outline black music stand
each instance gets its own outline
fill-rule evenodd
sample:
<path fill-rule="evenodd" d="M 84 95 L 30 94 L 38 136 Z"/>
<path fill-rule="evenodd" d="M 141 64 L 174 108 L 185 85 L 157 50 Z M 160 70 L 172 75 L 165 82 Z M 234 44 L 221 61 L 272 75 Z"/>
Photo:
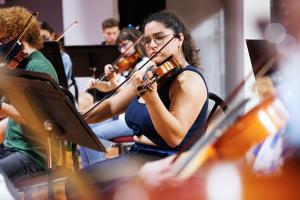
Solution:
<path fill-rule="evenodd" d="M 4 93 L 10 102 L 18 111 L 28 124 L 27 128 L 29 129 L 33 136 L 37 137 L 43 141 L 46 150 L 48 173 L 48 194 L 49 199 L 53 199 L 53 186 L 51 174 L 52 168 L 51 140 L 59 138 L 65 140 L 84 146 L 100 151 L 105 151 L 104 145 L 103 146 L 73 105 L 60 89 L 55 82 L 51 80 L 51 77 L 46 74 L 21 70 L 10 70 L 8 71 L 0 71 L 0 88 Z"/>
<path fill-rule="evenodd" d="M 55 41 L 46 41 L 46 43 L 45 41 L 42 49 L 40 49 L 40 50 L 47 59 L 51 62 L 55 69 L 57 73 L 59 82 L 60 85 L 67 89 L 69 88 L 68 85 L 68 81 L 66 76 L 64 67 L 62 59 L 60 50 L 59 43 Z"/>
<path fill-rule="evenodd" d="M 257 76 L 257 72 L 265 65 L 273 59 L 278 56 L 278 54 L 274 45 L 269 42 L 265 40 L 253 39 L 247 39 L 246 42 L 252 66 L 252 67 L 255 77 Z M 271 63 L 272 66 L 270 68 L 266 73 L 266 75 L 272 74 L 278 68 L 276 60 L 275 59 L 274 63 Z"/>
<path fill-rule="evenodd" d="M 104 72 L 104 66 L 107 64 L 113 63 L 113 62 L 119 55 L 118 46 L 95 45 L 87 45 L 85 46 L 66 46 L 64 47 L 65 51 L 69 54 L 72 60 L 73 66 L 73 72 L 74 76 L 79 77 L 97 77 Z"/>

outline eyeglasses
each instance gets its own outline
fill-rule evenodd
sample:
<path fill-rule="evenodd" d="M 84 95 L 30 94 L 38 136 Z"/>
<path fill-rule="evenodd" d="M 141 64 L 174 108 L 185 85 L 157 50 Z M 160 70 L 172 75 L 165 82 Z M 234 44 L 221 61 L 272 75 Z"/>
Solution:
<path fill-rule="evenodd" d="M 161 35 L 159 34 L 155 35 L 154 33 L 153 37 L 154 38 L 148 37 L 146 37 L 141 40 L 141 45 L 145 47 L 145 48 L 149 48 L 151 44 L 153 38 L 153 40 L 154 41 L 156 45 L 160 45 L 164 43 L 166 37 L 170 35 L 174 35 L 172 36 L 176 35 L 173 33 L 171 34 Z"/>

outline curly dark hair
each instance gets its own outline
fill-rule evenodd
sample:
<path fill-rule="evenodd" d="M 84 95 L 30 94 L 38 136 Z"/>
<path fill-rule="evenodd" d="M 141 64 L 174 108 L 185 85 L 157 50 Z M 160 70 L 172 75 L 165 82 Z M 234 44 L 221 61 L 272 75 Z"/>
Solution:
<path fill-rule="evenodd" d="M 117 38 L 116 43 L 117 44 L 118 44 L 123 41 L 128 40 L 134 42 L 142 35 L 140 31 L 134 28 L 129 28 L 125 27 L 127 28 L 123 28 Z M 139 43 L 135 45 L 135 50 L 139 53 L 140 57 L 144 57 L 146 54 L 145 55 L 145 50 L 143 46 Z"/>
<path fill-rule="evenodd" d="M 197 54 L 197 50 L 195 48 L 195 44 L 188 29 L 186 27 L 182 21 L 174 12 L 170 11 L 161 11 L 151 15 L 143 22 L 142 29 L 143 31 L 147 24 L 153 21 L 159 22 L 163 24 L 166 28 L 169 28 L 173 30 L 175 34 L 177 34 L 181 33 L 184 35 L 184 39 L 182 48 L 184 55 L 184 56 L 188 63 L 195 67 L 200 67 L 200 63 L 199 58 Z"/>
<path fill-rule="evenodd" d="M 12 7 L 8 8 L 1 8 L 0 11 L 0 30 L 6 33 L 10 36 L 17 37 L 18 35 L 23 29 L 30 18 L 32 14 L 32 13 L 25 8 L 21 7 Z M 31 26 L 30 27 L 26 32 L 21 39 L 21 41 L 25 41 L 29 43 L 29 45 L 37 49 L 39 49 L 43 47 L 43 42 L 42 38 L 40 34 L 40 26 L 38 20 L 34 20 Z"/>

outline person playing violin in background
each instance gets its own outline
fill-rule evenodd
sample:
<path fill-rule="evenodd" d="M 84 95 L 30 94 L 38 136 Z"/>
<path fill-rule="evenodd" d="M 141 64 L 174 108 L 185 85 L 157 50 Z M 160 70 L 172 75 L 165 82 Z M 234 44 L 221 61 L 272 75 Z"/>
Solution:
<path fill-rule="evenodd" d="M 108 18 L 103 21 L 101 26 L 102 30 L 102 36 L 104 37 L 104 41 L 100 43 L 102 44 L 100 45 L 117 45 L 116 41 L 119 34 L 120 33 L 119 22 L 117 19 L 112 18 Z M 89 93 L 86 93 L 80 94 L 78 98 L 79 110 L 83 110 L 95 102 L 98 101 L 103 98 L 105 94 L 102 93 L 95 89 L 91 89 L 87 91 Z M 87 94 L 90 93 L 91 95 Z M 94 73 L 93 76 L 95 76 Z"/>
<path fill-rule="evenodd" d="M 42 23 L 41 21 L 40 28 L 40 33 L 44 41 L 54 41 L 56 39 L 57 35 L 53 29 L 48 23 L 43 21 Z"/>
<path fill-rule="evenodd" d="M 119 34 L 120 33 L 119 22 L 117 19 L 111 18 L 107 18 L 109 19 L 105 19 L 102 23 L 102 36 L 104 37 L 104 41 L 100 44 L 103 45 L 115 45 L 117 44 L 116 41 Z"/>
<path fill-rule="evenodd" d="M 90 114 L 85 114 L 87 123 L 96 123 L 104 120 L 114 115 L 122 113 L 126 111 L 125 121 L 133 131 L 135 142 L 129 151 L 117 157 L 96 163 L 81 171 L 81 175 L 85 175 L 92 178 L 92 182 L 102 188 L 105 186 L 105 181 L 112 183 L 108 179 L 118 179 L 124 177 L 131 176 L 133 172 L 124 173 L 123 169 L 128 165 L 136 164 L 137 168 L 133 170 L 135 173 L 146 161 L 157 160 L 176 153 L 184 146 L 189 139 L 194 138 L 193 142 L 204 133 L 196 130 L 205 123 L 208 104 L 208 94 L 206 84 L 202 75 L 199 69 L 199 61 L 191 35 L 183 23 L 173 12 L 167 11 L 162 11 L 152 15 L 146 19 L 143 26 L 144 36 L 142 42 L 149 57 L 154 57 L 152 61 L 156 63 L 159 67 L 165 60 L 169 58 L 177 60 L 180 64 L 180 68 L 171 72 L 162 82 L 158 87 L 156 82 L 148 86 L 149 80 L 153 73 L 150 69 L 146 74 L 138 70 L 131 78 L 130 83 L 126 85 L 121 91 L 114 96 L 106 100 L 97 106 L 94 112 L 86 111 Z M 69 199 L 74 199 L 80 196 L 80 188 L 72 188 L 72 178 L 66 183 L 66 193 Z M 150 88 L 145 91 L 139 91 L 145 87 Z M 100 177 L 102 173 L 106 178 Z M 164 49 L 159 49 L 166 45 Z"/>
<path fill-rule="evenodd" d="M 129 48 L 142 34 L 137 30 L 132 28 L 123 28 L 116 41 L 119 47 L 119 51 L 124 56 L 118 62 L 115 67 L 110 64 L 105 66 L 105 76 L 109 81 L 102 81 L 98 79 L 91 79 L 88 83 L 88 88 L 94 88 L 100 91 L 105 92 L 109 92 L 119 86 L 119 84 L 123 82 L 128 76 L 134 72 L 148 60 L 145 56 L 144 50 L 140 45 L 136 45 L 133 47 Z M 129 49 L 126 51 L 128 47 Z"/>
<path fill-rule="evenodd" d="M 79 105 L 82 105 L 83 95 L 89 99 L 93 98 L 91 94 L 94 89 L 98 90 L 102 92 L 107 92 L 111 91 L 117 87 L 126 80 L 126 78 L 146 63 L 149 59 L 145 57 L 144 49 L 138 44 L 129 48 L 141 35 L 141 34 L 138 30 L 130 28 L 123 28 L 117 39 L 117 43 L 119 44 L 119 49 L 121 54 L 125 54 L 123 59 L 122 57 L 115 67 L 110 64 L 105 66 L 105 75 L 108 80 L 91 79 L 88 83 L 89 90 L 87 90 L 89 93 L 82 94 L 79 99 Z M 109 140 L 117 137 L 124 136 L 128 136 L 132 135 L 132 130 L 125 124 L 124 114 L 121 114 L 103 122 L 91 125 L 93 131 L 99 139 L 103 139 L 102 142 L 107 147 L 110 143 L 104 140 Z M 85 167 L 89 165 L 104 159 L 104 153 L 100 152 L 84 147 L 80 147 L 80 153 L 82 162 L 82 166 Z M 144 68 L 153 64 L 154 63 L 150 62 Z"/>
<path fill-rule="evenodd" d="M 69 84 L 72 82 L 72 62 L 70 56 L 64 50 L 61 43 L 59 43 L 61 52 L 61 56 L 63 63 L 65 73 Z M 40 26 L 40 33 L 44 41 L 55 41 L 57 37 L 57 35 L 54 31 L 52 27 L 46 22 L 42 22 Z"/>
<path fill-rule="evenodd" d="M 28 123 L 24 119 L 12 105 L 10 105 L 7 99 L 3 97 L 0 102 L 0 115 L 6 117 L 7 117 L 6 125 L 5 138 L 0 150 L 0 166 L 10 179 L 14 180 L 26 176 L 31 176 L 40 171 L 44 171 L 46 167 L 45 153 L 44 150 L 43 139 L 37 137 L 36 133 L 32 133 L 26 125 Z M 42 48 L 43 42 L 40 32 L 39 22 L 36 19 L 20 39 L 21 45 L 21 51 L 27 55 L 16 68 L 31 71 L 40 72 L 48 74 L 57 82 L 57 75 L 53 66 L 38 50 L 38 49 Z M 2 47 L 1 49 L 5 49 L 5 46 L 11 44 L 14 40 L 21 32 L 32 15 L 27 9 L 20 7 L 13 7 L 9 8 L 0 8 L 0 39 Z M 53 147 L 55 147 L 56 143 L 53 143 Z"/>
<path fill-rule="evenodd" d="M 104 76 L 102 79 L 97 79 L 93 78 L 89 80 L 87 84 L 88 90 L 84 93 L 80 95 L 78 100 L 79 106 L 79 110 L 84 110 L 95 102 L 100 100 L 104 97 L 106 93 L 111 91 L 117 87 L 131 74 L 141 66 L 147 61 L 143 48 L 139 45 L 136 45 L 130 48 L 125 52 L 141 35 L 141 34 L 138 30 L 130 28 L 123 28 L 116 41 L 119 47 L 119 51 L 123 56 L 117 63 L 114 67 L 110 63 L 104 67 Z M 106 80 L 103 80 L 104 77 Z"/>

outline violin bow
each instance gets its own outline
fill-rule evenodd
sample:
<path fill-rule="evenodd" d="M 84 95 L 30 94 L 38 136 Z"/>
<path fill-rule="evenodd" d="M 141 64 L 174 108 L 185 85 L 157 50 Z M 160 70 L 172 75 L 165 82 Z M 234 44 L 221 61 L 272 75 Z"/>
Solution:
<path fill-rule="evenodd" d="M 62 38 L 72 29 L 80 23 L 77 21 L 72 22 L 55 40 L 57 42 Z"/>
<path fill-rule="evenodd" d="M 7 58 L 8 56 L 14 48 L 19 42 L 20 45 L 20 41 L 19 40 L 23 37 L 26 32 L 30 27 L 34 21 L 37 17 L 38 16 L 38 12 L 34 12 L 30 17 L 25 25 L 22 30 L 14 40 L 16 40 L 16 41 L 10 48 L 8 52 L 1 61 L 0 64 L 3 64 Z"/>
<path fill-rule="evenodd" d="M 83 118 L 86 119 L 91 115 L 94 113 L 94 109 L 102 102 L 108 98 L 113 96 L 118 93 L 119 88 L 120 88 L 130 79 L 133 74 L 132 73 L 129 77 L 116 88 L 103 97 L 100 101 L 96 102 L 90 109 L 83 114 Z M 151 60 L 159 54 L 160 54 L 163 49 L 176 37 L 178 37 L 177 33 L 176 35 L 175 33 L 174 36 L 165 44 L 152 56 L 151 56 L 149 60 L 148 60 L 140 67 L 137 69 L 139 70 L 146 66 Z"/>

